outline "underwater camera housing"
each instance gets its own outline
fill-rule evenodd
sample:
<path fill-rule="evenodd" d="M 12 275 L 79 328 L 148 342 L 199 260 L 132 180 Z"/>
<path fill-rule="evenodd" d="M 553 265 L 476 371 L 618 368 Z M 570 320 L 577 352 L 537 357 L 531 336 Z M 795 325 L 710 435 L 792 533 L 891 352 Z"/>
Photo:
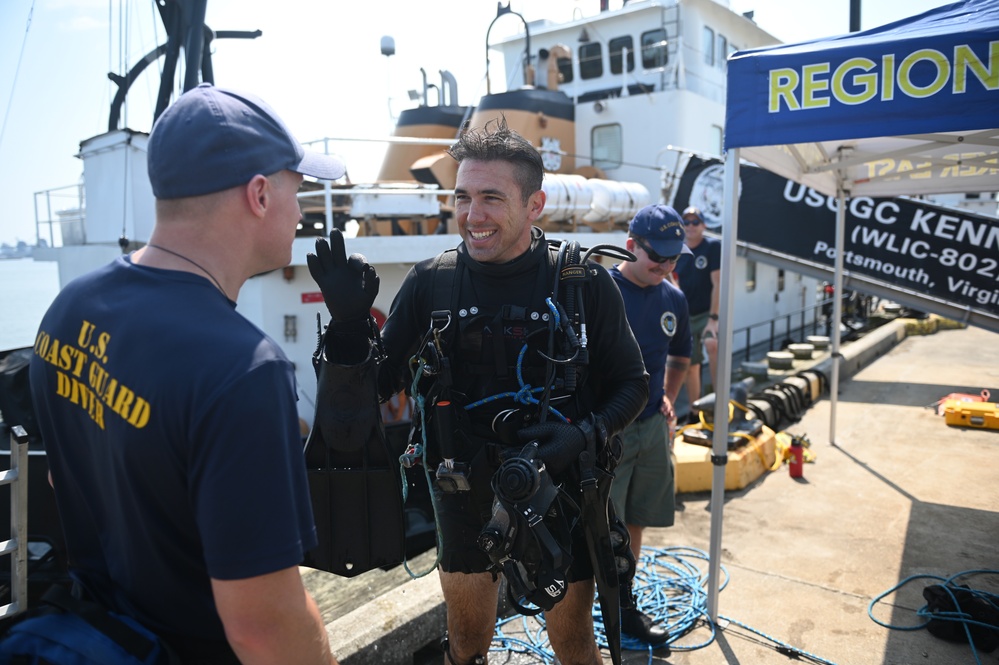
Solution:
<path fill-rule="evenodd" d="M 569 528 L 559 500 L 559 489 L 552 481 L 543 460 L 538 456 L 538 442 L 530 442 L 519 454 L 504 461 L 493 476 L 492 485 L 494 496 L 491 519 L 482 529 L 477 540 L 478 547 L 487 554 L 495 567 L 502 570 L 508 581 L 507 591 L 510 602 L 521 614 L 532 615 L 550 609 L 564 597 L 567 590 L 566 574 L 573 557 L 568 551 Z M 527 608 L 521 601 L 533 604 L 537 609 Z"/>
<path fill-rule="evenodd" d="M 519 455 L 504 461 L 494 475 L 492 485 L 495 494 L 490 521 L 484 526 L 477 541 L 479 548 L 494 559 L 495 564 L 512 552 L 518 531 L 506 506 L 512 506 L 536 496 L 542 484 L 543 461 L 537 458 L 537 442 L 532 442 Z M 546 472 L 545 479 L 551 484 Z"/>

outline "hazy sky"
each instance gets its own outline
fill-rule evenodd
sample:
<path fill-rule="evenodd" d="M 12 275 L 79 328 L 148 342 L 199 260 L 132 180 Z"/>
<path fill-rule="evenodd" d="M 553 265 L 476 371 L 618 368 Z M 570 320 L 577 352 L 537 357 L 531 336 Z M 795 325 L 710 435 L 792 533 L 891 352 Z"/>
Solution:
<path fill-rule="evenodd" d="M 206 23 L 215 30 L 263 30 L 257 40 L 218 40 L 214 44 L 215 81 L 222 85 L 255 92 L 270 103 L 302 142 L 329 136 L 386 136 L 394 125 L 391 114 L 411 105 L 405 92 L 422 86 L 420 67 L 425 68 L 430 82 L 439 82 L 438 69 L 448 69 L 457 77 L 459 102 L 472 105 L 484 93 L 485 35 L 496 10 L 496 0 L 282 0 L 208 0 Z M 0 242 L 35 241 L 34 192 L 78 183 L 83 165 L 76 157 L 80 141 L 107 131 L 109 104 L 116 88 L 106 78 L 107 71 L 124 72 L 166 38 L 151 0 L 0 0 L 0 192 L 4 208 L 0 212 Z M 736 12 L 755 11 L 754 21 L 782 41 L 793 42 L 849 32 L 849 0 L 729 0 Z M 937 0 L 862 0 L 862 28 L 867 29 L 948 3 Z M 575 12 L 590 16 L 599 10 L 599 0 L 511 0 L 512 8 L 529 19 L 569 19 Z M 131 129 L 149 131 L 158 81 L 152 65 L 132 88 L 124 118 Z M 381 144 L 354 144 L 342 150 L 354 181 L 373 178 L 380 163 Z M 496 22 L 490 40 L 520 28 L 520 22 L 509 16 Z M 393 35 L 397 53 L 389 58 L 380 54 L 382 36 Z M 502 68 L 498 54 L 491 59 L 493 87 Z M 621 0 L 610 0 L 611 9 L 621 6 Z"/>

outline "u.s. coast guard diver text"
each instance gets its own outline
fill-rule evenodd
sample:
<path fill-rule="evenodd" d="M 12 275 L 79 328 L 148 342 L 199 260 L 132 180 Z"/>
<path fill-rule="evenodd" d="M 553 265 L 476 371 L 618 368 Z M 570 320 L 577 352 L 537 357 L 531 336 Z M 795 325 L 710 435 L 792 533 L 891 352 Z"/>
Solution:
<path fill-rule="evenodd" d="M 131 425 L 140 429 L 148 423 L 150 415 L 150 404 L 132 390 L 111 376 L 105 368 L 111 337 L 107 332 L 97 332 L 95 325 L 84 319 L 74 345 L 53 337 L 43 330 L 39 331 L 34 344 L 34 353 L 49 364 L 57 368 L 56 393 L 86 411 L 88 415 L 101 429 L 105 429 L 105 409 L 109 409 Z"/>

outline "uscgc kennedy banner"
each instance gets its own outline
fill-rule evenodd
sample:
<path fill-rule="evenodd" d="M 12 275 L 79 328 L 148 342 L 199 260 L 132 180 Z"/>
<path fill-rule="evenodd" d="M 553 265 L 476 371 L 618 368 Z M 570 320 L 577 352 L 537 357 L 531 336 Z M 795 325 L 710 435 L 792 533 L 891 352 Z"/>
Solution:
<path fill-rule="evenodd" d="M 847 200 L 844 270 L 954 303 L 999 315 L 999 220 L 907 199 L 858 197 Z M 742 165 L 740 186 L 738 240 L 821 264 L 834 266 L 836 199 L 757 167 Z M 709 228 L 722 227 L 719 184 L 721 162 L 692 157 L 677 188 L 673 206 L 680 210 L 691 204 L 701 208 Z"/>

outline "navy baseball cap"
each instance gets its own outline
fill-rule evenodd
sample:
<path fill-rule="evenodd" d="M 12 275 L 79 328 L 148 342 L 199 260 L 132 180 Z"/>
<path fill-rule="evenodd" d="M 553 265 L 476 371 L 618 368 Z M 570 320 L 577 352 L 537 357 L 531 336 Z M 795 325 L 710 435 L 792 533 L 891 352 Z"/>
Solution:
<path fill-rule="evenodd" d="M 345 174 L 345 165 L 340 158 L 304 150 L 270 106 L 254 95 L 216 87 L 209 83 L 202 83 L 179 97 L 155 122 L 148 141 L 147 154 L 148 173 L 155 198 L 172 199 L 198 196 L 221 191 L 247 183 L 257 174 L 269 175 L 285 169 L 319 179 L 336 180 Z"/>
<path fill-rule="evenodd" d="M 697 222 L 703 224 L 704 220 L 703 216 L 701 212 L 697 207 L 693 206 L 689 206 L 682 212 L 682 217 L 685 221 L 689 217 L 695 218 Z"/>
<path fill-rule="evenodd" d="M 655 252 L 664 258 L 681 254 L 692 254 L 691 250 L 684 244 L 685 238 L 685 233 L 681 218 L 672 207 L 661 204 L 654 204 L 642 208 L 629 223 L 629 234 L 645 239 Z"/>

